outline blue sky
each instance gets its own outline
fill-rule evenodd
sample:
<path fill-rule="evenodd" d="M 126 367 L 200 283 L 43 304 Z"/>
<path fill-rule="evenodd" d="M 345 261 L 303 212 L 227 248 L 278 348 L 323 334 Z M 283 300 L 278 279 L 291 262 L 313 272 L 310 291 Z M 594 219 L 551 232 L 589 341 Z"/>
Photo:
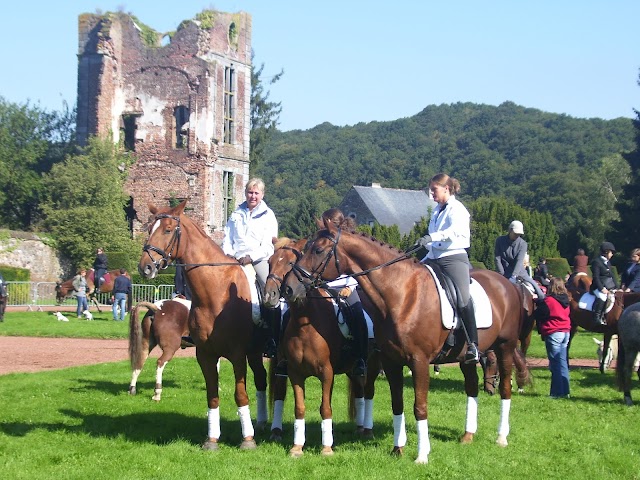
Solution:
<path fill-rule="evenodd" d="M 258 63 L 265 62 L 265 78 L 283 68 L 286 74 L 271 88 L 271 99 L 282 102 L 281 130 L 308 129 L 326 121 L 338 126 L 374 121 L 387 121 L 414 115 L 429 105 L 468 102 L 497 105 L 505 101 L 580 118 L 635 117 L 633 109 L 640 109 L 640 55 L 637 23 L 640 16 L 640 0 L 630 0 L 446 1 L 306 0 L 220 0 L 213 2 L 186 0 L 132 0 L 128 2 L 101 0 L 26 0 L 5 2 L 0 23 L 0 56 L 3 66 L 0 78 L 0 95 L 9 101 L 38 103 L 46 109 L 61 109 L 63 99 L 73 105 L 76 100 L 77 52 L 77 18 L 82 12 L 121 11 L 133 13 L 144 23 L 161 32 L 175 30 L 179 23 L 208 7 L 227 12 L 247 11 L 253 18 L 253 45 Z"/>

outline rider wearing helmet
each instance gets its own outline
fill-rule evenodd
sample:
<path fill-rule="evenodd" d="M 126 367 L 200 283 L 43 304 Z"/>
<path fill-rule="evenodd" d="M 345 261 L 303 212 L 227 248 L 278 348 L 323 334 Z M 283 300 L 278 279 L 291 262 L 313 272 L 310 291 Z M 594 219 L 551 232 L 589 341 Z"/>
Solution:
<path fill-rule="evenodd" d="M 589 291 L 596 296 L 593 306 L 593 317 L 596 325 L 605 325 L 605 305 L 609 291 L 617 288 L 615 280 L 611 272 L 610 260 L 615 252 L 615 247 L 611 242 L 605 241 L 600 245 L 600 255 L 592 260 L 591 267 L 593 280 Z"/>

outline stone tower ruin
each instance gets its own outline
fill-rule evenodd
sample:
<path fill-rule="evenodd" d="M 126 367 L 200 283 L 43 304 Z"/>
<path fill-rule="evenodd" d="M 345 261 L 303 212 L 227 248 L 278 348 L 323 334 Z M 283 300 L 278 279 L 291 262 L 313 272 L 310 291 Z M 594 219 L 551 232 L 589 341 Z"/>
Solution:
<path fill-rule="evenodd" d="M 163 35 L 140 23 L 135 17 L 125 13 L 84 14 L 79 17 L 77 137 L 80 144 L 86 144 L 90 136 L 109 137 L 134 156 L 135 162 L 130 168 L 125 188 L 132 199 L 130 211 L 132 231 L 137 234 L 145 230 L 149 214 L 147 204 L 166 206 L 187 199 L 187 214 L 198 222 L 214 240 L 221 240 L 223 227 L 230 212 L 244 200 L 244 187 L 249 175 L 250 100 L 251 84 L 251 16 L 244 12 L 233 14 L 206 10 L 191 20 L 184 20 L 175 33 Z"/>

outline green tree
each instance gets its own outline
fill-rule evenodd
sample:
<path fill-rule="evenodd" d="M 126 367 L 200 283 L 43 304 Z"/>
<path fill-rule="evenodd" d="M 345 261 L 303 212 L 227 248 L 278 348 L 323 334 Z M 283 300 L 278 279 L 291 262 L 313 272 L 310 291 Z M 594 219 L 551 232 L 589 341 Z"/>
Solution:
<path fill-rule="evenodd" d="M 304 196 L 298 203 L 297 207 L 288 218 L 286 224 L 287 226 L 286 235 L 292 238 L 297 239 L 304 238 L 314 233 L 318 228 L 316 224 L 316 218 L 320 217 L 321 212 L 319 212 L 315 204 L 310 196 Z"/>
<path fill-rule="evenodd" d="M 0 225 L 10 228 L 24 230 L 32 229 L 38 218 L 40 210 L 40 200 L 42 193 L 42 173 L 48 171 L 54 163 L 60 161 L 66 153 L 70 152 L 74 141 L 73 130 L 73 112 L 64 104 L 65 110 L 61 113 L 56 112 L 50 113 L 35 105 L 10 103 L 0 97 L 0 176 Z"/>
<path fill-rule="evenodd" d="M 640 195 L 640 110 L 634 110 L 636 114 L 634 121 L 636 144 L 636 149 L 625 155 L 624 158 L 628 163 L 630 169 L 629 182 L 623 186 L 621 196 L 616 204 L 616 208 L 619 215 L 619 219 L 613 223 L 610 237 L 617 249 L 626 257 L 631 249 L 638 247 L 640 243 Z M 638 83 L 640 86 L 640 79 Z"/>
<path fill-rule="evenodd" d="M 42 205 L 45 226 L 56 240 L 60 251 L 69 258 L 76 267 L 90 265 L 97 245 L 104 246 L 106 251 L 129 252 L 138 252 L 138 246 L 130 237 L 124 210 L 129 198 L 124 192 L 124 183 L 127 171 L 121 167 L 131 162 L 130 157 L 122 154 L 110 138 L 102 140 L 93 138 L 81 155 L 69 156 L 64 162 L 54 165 L 49 173 L 44 176 L 45 195 Z"/>
<path fill-rule="evenodd" d="M 252 49 L 251 87 L 250 112 L 251 135 L 250 138 L 250 158 L 251 166 L 254 167 L 262 161 L 265 147 L 277 127 L 279 120 L 279 116 L 282 110 L 281 102 L 274 102 L 269 99 L 270 94 L 269 90 L 265 88 L 265 81 L 262 77 L 264 66 L 263 62 L 258 68 L 253 64 L 254 53 Z M 281 70 L 280 72 L 270 78 L 267 82 L 268 85 L 272 85 L 280 80 L 285 70 Z"/>

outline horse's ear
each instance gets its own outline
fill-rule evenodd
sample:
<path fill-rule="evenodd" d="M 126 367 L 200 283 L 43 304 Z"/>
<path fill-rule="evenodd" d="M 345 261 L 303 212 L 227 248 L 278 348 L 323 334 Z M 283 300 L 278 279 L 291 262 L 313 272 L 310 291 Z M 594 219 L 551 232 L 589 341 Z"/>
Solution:
<path fill-rule="evenodd" d="M 175 207 L 173 213 L 177 216 L 181 215 L 183 212 L 187 202 L 187 201 L 185 198 L 180 204 Z"/>
<path fill-rule="evenodd" d="M 324 228 L 326 229 L 333 234 L 334 233 L 335 233 L 338 228 L 333 221 L 332 221 L 328 218 L 323 218 L 324 222 Z"/>
<path fill-rule="evenodd" d="M 322 229 L 326 227 L 325 226 L 322 218 L 316 218 L 315 221 L 318 228 L 318 229 Z"/>
<path fill-rule="evenodd" d="M 148 207 L 150 212 L 154 215 L 158 212 L 158 208 L 153 204 L 152 203 L 148 203 Z"/>

